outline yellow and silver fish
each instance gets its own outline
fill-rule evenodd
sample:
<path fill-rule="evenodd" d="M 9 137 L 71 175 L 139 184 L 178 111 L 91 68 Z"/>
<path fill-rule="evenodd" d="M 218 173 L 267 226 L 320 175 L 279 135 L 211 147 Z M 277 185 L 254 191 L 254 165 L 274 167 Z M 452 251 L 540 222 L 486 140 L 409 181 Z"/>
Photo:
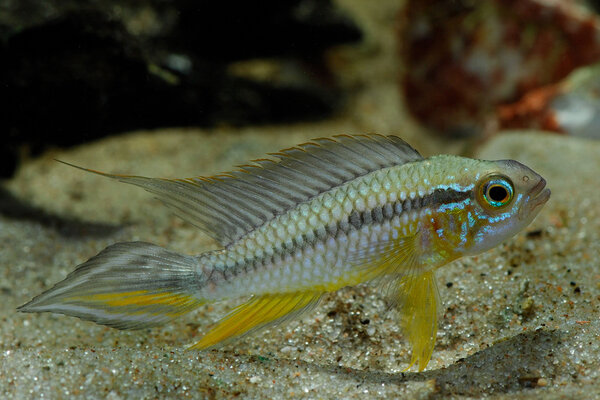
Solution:
<path fill-rule="evenodd" d="M 342 136 L 322 138 L 271 155 L 271 159 L 256 160 L 237 171 L 207 178 L 159 179 L 94 172 L 139 186 L 156 195 L 184 219 L 195 225 L 219 242 L 223 248 L 194 256 L 182 255 L 149 243 L 135 242 L 114 244 L 78 267 L 61 282 L 18 309 L 24 312 L 54 312 L 73 316 L 121 329 L 137 329 L 159 325 L 193 310 L 203 304 L 225 299 L 246 298 L 246 302 L 238 306 L 192 348 L 206 349 L 300 314 L 313 308 L 325 293 L 366 282 L 375 282 L 382 285 L 400 312 L 402 327 L 412 347 L 411 367 L 415 362 L 422 371 L 431 358 L 437 331 L 438 292 L 434 275 L 436 269 L 460 257 L 486 251 L 530 224 L 550 195 L 544 179 L 528 167 L 513 160 L 487 161 L 444 155 L 424 159 L 419 153 L 398 137 L 374 135 Z"/>

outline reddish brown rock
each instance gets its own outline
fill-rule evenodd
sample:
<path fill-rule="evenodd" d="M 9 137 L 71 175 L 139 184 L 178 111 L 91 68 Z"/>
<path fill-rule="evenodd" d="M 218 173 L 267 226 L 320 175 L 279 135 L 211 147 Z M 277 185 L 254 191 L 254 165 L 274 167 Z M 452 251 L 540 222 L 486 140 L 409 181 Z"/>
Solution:
<path fill-rule="evenodd" d="M 573 1 L 527 0 L 437 1 L 410 1 L 401 16 L 401 49 L 405 62 L 402 86 L 410 110 L 422 123 L 440 133 L 458 136 L 475 135 L 489 128 L 493 129 L 499 125 L 496 113 L 499 105 L 514 103 L 523 98 L 516 108 L 500 108 L 499 116 L 504 126 L 512 126 L 511 118 L 521 118 L 523 112 L 532 112 L 532 104 L 552 93 L 553 87 L 529 93 L 533 90 L 558 82 L 577 67 L 600 60 L 600 19 Z M 539 127 L 551 126 L 553 121 L 547 120 Z"/>

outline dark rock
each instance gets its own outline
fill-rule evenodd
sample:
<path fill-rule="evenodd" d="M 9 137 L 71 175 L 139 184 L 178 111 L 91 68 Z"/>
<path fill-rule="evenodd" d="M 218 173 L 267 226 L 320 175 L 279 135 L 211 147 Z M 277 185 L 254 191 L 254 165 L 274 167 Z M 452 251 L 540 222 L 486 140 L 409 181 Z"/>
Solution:
<path fill-rule="evenodd" d="M 359 30 L 328 1 L 304 0 L 271 0 L 259 4 L 237 0 L 217 2 L 199 2 L 188 0 L 169 2 L 158 0 L 136 1 L 76 2 L 52 0 L 43 3 L 25 0 L 7 2 L 6 13 L 0 16 L 0 107 L 5 118 L 0 119 L 0 129 L 8 134 L 2 148 L 0 176 L 11 176 L 19 153 L 37 155 L 49 145 L 69 146 L 118 132 L 172 126 L 212 126 L 219 123 L 239 125 L 299 121 L 326 117 L 336 110 L 343 97 L 321 55 L 331 45 L 360 40 Z M 276 65 L 278 72 L 258 78 L 247 71 L 244 60 L 268 57 L 264 62 Z"/>

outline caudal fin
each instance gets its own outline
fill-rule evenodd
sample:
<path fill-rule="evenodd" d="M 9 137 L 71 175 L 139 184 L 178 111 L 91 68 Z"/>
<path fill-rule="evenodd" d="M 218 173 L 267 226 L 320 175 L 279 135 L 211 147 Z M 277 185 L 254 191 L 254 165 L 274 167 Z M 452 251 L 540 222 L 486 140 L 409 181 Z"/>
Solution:
<path fill-rule="evenodd" d="M 127 242 L 114 244 L 79 266 L 62 281 L 17 309 L 22 312 L 54 312 L 76 317 L 120 329 L 140 329 L 160 325 L 186 313 L 201 305 L 203 301 L 193 295 L 203 281 L 197 258 L 172 252 L 153 244 L 141 242 Z"/>

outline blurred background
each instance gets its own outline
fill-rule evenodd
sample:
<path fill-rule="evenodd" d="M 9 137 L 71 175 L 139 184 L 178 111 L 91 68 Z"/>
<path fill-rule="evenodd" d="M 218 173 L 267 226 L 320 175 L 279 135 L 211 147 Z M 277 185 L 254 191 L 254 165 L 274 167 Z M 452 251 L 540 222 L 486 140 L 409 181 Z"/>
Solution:
<path fill-rule="evenodd" d="M 3 140 L 0 152 L 0 177 L 11 178 L 19 162 L 38 156 L 49 148 L 62 148 L 125 132 L 170 127 L 238 127 L 343 120 L 344 133 L 333 128 L 331 134 L 373 132 L 394 133 L 432 148 L 464 153 L 503 129 L 530 128 L 597 138 L 600 81 L 596 64 L 600 58 L 599 2 L 590 0 L 427 0 L 417 1 L 385 0 L 374 2 L 355 0 L 266 0 L 258 4 L 240 0 L 205 1 L 187 0 L 1 0 L 0 5 L 0 130 Z"/>

